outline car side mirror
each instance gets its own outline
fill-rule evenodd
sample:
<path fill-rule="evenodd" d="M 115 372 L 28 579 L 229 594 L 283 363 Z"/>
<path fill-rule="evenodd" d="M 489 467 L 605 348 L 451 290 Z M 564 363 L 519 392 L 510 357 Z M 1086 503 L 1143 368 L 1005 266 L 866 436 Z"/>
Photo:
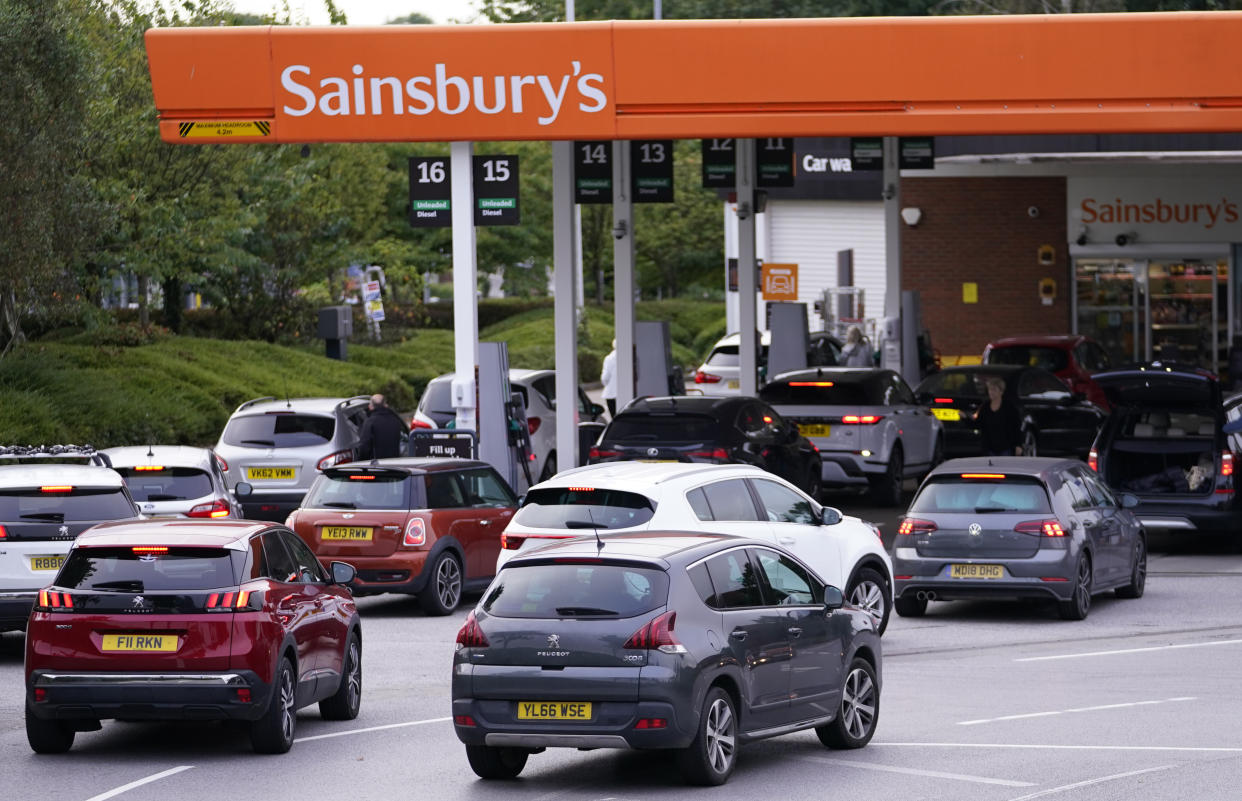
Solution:
<path fill-rule="evenodd" d="M 597 417 L 601 416 L 605 412 L 605 407 L 597 403 L 591 403 L 589 409 L 591 415 Z"/>
<path fill-rule="evenodd" d="M 1131 493 L 1123 493 L 1121 496 L 1121 507 L 1127 509 L 1132 509 L 1138 506 L 1141 500 L 1135 495 Z"/>
<path fill-rule="evenodd" d="M 526 498 L 526 493 L 521 493 L 523 494 L 518 495 L 516 507 L 521 508 L 525 504 Z"/>
<path fill-rule="evenodd" d="M 821 514 L 821 524 L 826 526 L 835 525 L 841 522 L 843 516 L 839 509 L 832 507 L 824 507 Z"/>
<path fill-rule="evenodd" d="M 842 608 L 845 602 L 844 596 L 841 590 L 834 586 L 829 585 L 825 587 L 824 594 L 824 603 L 826 611 L 831 611 Z"/>
<path fill-rule="evenodd" d="M 353 581 L 356 575 L 356 569 L 351 565 L 347 563 L 338 561 L 334 561 L 330 563 L 332 579 L 333 583 L 343 585 L 348 584 Z"/>
<path fill-rule="evenodd" d="M 233 489 L 233 494 L 238 498 L 244 498 L 248 497 L 252 494 L 253 486 L 246 482 L 238 482 Z"/>

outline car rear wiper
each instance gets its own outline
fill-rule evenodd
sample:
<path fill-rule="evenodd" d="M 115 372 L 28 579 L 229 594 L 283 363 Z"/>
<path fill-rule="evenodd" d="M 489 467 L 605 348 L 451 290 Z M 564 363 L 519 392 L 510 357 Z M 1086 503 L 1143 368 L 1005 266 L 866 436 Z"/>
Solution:
<path fill-rule="evenodd" d="M 61 523 L 64 521 L 64 513 L 60 512 L 40 512 L 20 515 L 20 519 L 30 519 Z"/>
<path fill-rule="evenodd" d="M 249 439 L 245 440 L 241 440 L 242 444 L 259 444 L 274 447 L 276 443 L 272 440 L 260 439 Z"/>
<path fill-rule="evenodd" d="M 566 521 L 565 526 L 568 529 L 606 529 L 609 527 L 588 521 L 573 520 L 571 521 Z"/>
<path fill-rule="evenodd" d="M 91 589 L 106 590 L 122 592 L 123 591 L 129 591 L 141 593 L 145 591 L 144 584 L 141 580 L 116 580 L 96 583 L 91 585 Z"/>
<path fill-rule="evenodd" d="M 325 502 L 322 506 L 334 508 L 342 508 L 353 509 L 357 508 L 355 503 L 350 502 Z"/>
<path fill-rule="evenodd" d="M 997 512 L 1012 513 L 1020 512 L 1024 510 L 1015 508 L 995 506 L 981 506 L 973 508 L 975 513 Z"/>
<path fill-rule="evenodd" d="M 151 494 L 146 497 L 146 501 L 152 502 L 161 501 L 165 501 L 186 500 L 183 496 L 168 494 Z"/>
<path fill-rule="evenodd" d="M 557 607 L 556 611 L 558 615 L 567 616 L 606 615 L 614 615 L 619 613 L 614 610 L 588 607 Z"/>

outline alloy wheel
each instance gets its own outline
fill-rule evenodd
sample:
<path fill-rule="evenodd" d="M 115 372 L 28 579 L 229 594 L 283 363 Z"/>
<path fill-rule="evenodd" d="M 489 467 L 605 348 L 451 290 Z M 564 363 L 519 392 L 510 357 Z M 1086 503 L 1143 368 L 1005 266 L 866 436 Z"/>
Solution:
<path fill-rule="evenodd" d="M 462 583 L 460 570 L 455 559 L 449 557 L 441 560 L 435 579 L 437 596 L 442 604 L 449 609 L 455 608 L 459 601 Z"/>
<path fill-rule="evenodd" d="M 859 582 L 854 588 L 849 598 L 850 604 L 868 613 L 874 621 L 877 627 L 883 622 L 885 611 L 885 595 L 882 587 L 871 581 L 864 580 Z"/>
<path fill-rule="evenodd" d="M 720 774 L 727 771 L 734 758 L 736 747 L 735 718 L 729 704 L 722 698 L 717 698 L 709 709 L 705 728 L 707 757 L 713 769 Z"/>
<path fill-rule="evenodd" d="M 856 668 L 848 675 L 844 686 L 841 711 L 845 728 L 853 738 L 863 738 L 868 734 L 875 721 L 876 705 L 876 687 L 870 676 L 862 668 Z"/>
<path fill-rule="evenodd" d="M 359 647 L 356 639 L 350 641 L 350 645 L 347 658 L 348 672 L 346 680 L 347 684 L 348 702 L 351 708 L 356 708 L 360 701 L 362 679 L 361 674 L 360 656 Z"/>
<path fill-rule="evenodd" d="M 284 737 L 288 742 L 293 739 L 296 720 L 295 697 L 292 674 L 288 671 L 284 671 L 281 676 L 280 693 L 281 717 L 281 729 Z"/>

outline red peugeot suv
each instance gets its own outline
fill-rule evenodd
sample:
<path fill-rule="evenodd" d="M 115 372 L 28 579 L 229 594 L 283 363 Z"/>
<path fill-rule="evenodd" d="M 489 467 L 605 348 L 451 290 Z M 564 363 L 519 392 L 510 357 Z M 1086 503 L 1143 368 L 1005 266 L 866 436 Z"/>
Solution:
<path fill-rule="evenodd" d="M 355 719 L 361 700 L 361 628 L 354 600 L 346 585 L 354 576 L 353 567 L 334 561 L 330 576 L 304 542 L 284 527 L 267 522 L 152 520 L 100 525 L 78 537 L 52 585 L 41 591 L 28 624 L 26 642 L 26 727 L 29 744 L 37 753 L 63 753 L 72 746 L 76 732 L 99 730 L 101 719 L 160 720 L 235 720 L 249 722 L 253 748 L 262 753 L 283 753 L 293 745 L 297 709 L 317 702 L 325 719 Z"/>

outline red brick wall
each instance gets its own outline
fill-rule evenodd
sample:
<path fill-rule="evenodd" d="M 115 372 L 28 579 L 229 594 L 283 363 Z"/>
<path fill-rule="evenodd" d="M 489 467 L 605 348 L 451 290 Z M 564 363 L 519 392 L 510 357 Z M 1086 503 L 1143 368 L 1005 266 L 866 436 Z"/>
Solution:
<path fill-rule="evenodd" d="M 903 226 L 902 234 L 902 289 L 920 292 L 923 326 L 931 332 L 933 346 L 943 355 L 979 356 L 988 341 L 1006 335 L 1070 333 L 1070 277 L 1065 216 L 1066 192 L 1064 177 L 991 177 L 987 178 L 911 178 L 902 180 L 902 207 L 920 207 L 923 217 L 916 227 Z M 1042 305 L 1038 292 L 1039 280 L 1048 276 L 1056 280 L 1056 298 L 1051 306 Z M 1037 252 L 1043 244 L 1055 247 L 1055 259 L 1052 265 L 1040 265 Z M 978 303 L 963 304 L 963 282 L 978 284 Z M 1037 206 L 1039 215 L 1032 219 L 1027 209 Z"/>

